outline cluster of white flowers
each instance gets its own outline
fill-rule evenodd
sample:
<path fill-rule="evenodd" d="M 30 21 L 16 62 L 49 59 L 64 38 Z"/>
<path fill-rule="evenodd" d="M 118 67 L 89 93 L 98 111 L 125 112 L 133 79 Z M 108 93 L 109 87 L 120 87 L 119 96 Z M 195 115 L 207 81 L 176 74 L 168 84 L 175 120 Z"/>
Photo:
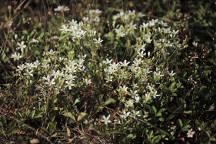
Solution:
<path fill-rule="evenodd" d="M 60 29 L 61 32 L 64 33 L 69 33 L 73 40 L 78 39 L 80 39 L 85 36 L 86 32 L 83 28 L 83 22 L 79 22 L 79 23 L 75 20 L 73 19 L 71 22 L 70 20 L 68 24 L 63 24 Z"/>
<path fill-rule="evenodd" d="M 19 51 L 17 52 L 16 52 L 11 55 L 11 58 L 15 59 L 13 60 L 16 61 L 22 58 L 23 57 L 25 48 L 27 47 L 24 41 L 19 42 L 17 43 L 18 47 L 15 49 Z"/>
<path fill-rule="evenodd" d="M 131 11 L 130 9 L 129 11 L 123 12 L 121 12 L 113 16 L 113 20 L 116 21 L 117 19 L 121 19 L 122 21 L 126 21 L 132 18 L 135 18 L 136 16 L 140 17 L 145 16 L 141 13 L 136 14 L 135 10 Z"/>
<path fill-rule="evenodd" d="M 43 57 L 40 61 L 37 60 L 31 63 L 20 64 L 17 68 L 18 75 L 23 77 L 32 78 L 36 75 L 37 82 L 47 88 L 54 89 L 57 91 L 66 92 L 83 86 L 86 87 L 94 84 L 94 77 L 101 74 L 101 80 L 106 82 L 103 85 L 108 87 L 112 90 L 113 94 L 117 95 L 123 108 L 119 110 L 119 117 L 114 119 L 122 120 L 126 120 L 127 118 L 143 116 L 143 118 L 148 117 L 148 112 L 141 113 L 143 105 L 160 95 L 160 89 L 158 85 L 166 79 L 174 76 L 175 74 L 171 69 L 169 73 L 161 67 L 157 68 L 157 63 L 155 60 L 163 54 L 166 56 L 171 52 L 180 47 L 178 39 L 170 40 L 171 37 L 175 38 L 178 31 L 174 31 L 167 27 L 167 24 L 157 19 L 144 23 L 140 27 L 135 21 L 136 17 L 142 17 L 143 13 L 137 13 L 134 11 L 121 12 L 113 17 L 114 23 L 114 28 L 111 32 L 115 32 L 114 38 L 117 41 L 122 39 L 119 37 L 133 36 L 135 45 L 129 42 L 129 51 L 134 54 L 132 57 L 119 60 L 117 55 L 114 59 L 101 57 L 95 54 L 98 59 L 104 59 L 98 63 L 97 58 L 92 60 L 93 51 L 99 47 L 103 48 L 102 37 L 97 30 L 93 22 L 99 22 L 101 11 L 99 10 L 89 10 L 89 16 L 83 18 L 83 22 L 79 22 L 75 20 L 71 20 L 67 24 L 63 24 L 60 29 L 61 33 L 60 40 L 65 39 L 62 42 L 66 49 L 63 54 L 61 51 L 51 49 L 44 52 Z M 18 44 L 17 50 L 21 53 L 16 52 L 11 56 L 14 60 L 18 60 L 22 57 L 26 47 L 27 47 L 23 41 Z M 103 116 L 101 121 L 106 125 L 111 123 L 110 115 L 106 116 Z M 66 7 L 62 6 L 54 10 L 56 11 L 68 11 Z M 120 20 L 124 22 L 116 26 L 114 21 L 120 21 Z M 32 39 L 32 43 L 37 43 L 37 40 Z M 91 70 L 89 69 L 93 67 L 100 68 Z M 71 38 L 74 41 L 66 41 Z M 156 55 L 158 51 L 159 56 Z M 111 57 L 109 54 L 107 57 Z M 81 41 L 76 41 L 81 39 Z"/>
<path fill-rule="evenodd" d="M 91 9 L 90 11 L 89 9 L 89 14 L 95 16 L 95 15 L 99 15 L 103 12 L 101 10 L 97 9 Z"/>
<path fill-rule="evenodd" d="M 120 27 L 115 29 L 115 31 L 117 35 L 117 37 L 124 37 L 127 33 L 127 31 L 125 27 L 121 25 Z"/>
<path fill-rule="evenodd" d="M 66 6 L 59 6 L 53 10 L 58 12 L 61 11 L 63 12 L 64 11 L 69 11 L 70 9 Z"/>
<path fill-rule="evenodd" d="M 11 58 L 15 59 L 13 60 L 16 61 L 22 58 L 22 55 L 19 53 L 15 52 L 15 53 L 11 55 Z"/>
<path fill-rule="evenodd" d="M 95 22 L 98 23 L 100 22 L 100 14 L 103 12 L 101 10 L 97 9 L 92 9 L 88 11 L 88 16 L 83 17 L 82 20 L 86 23 L 91 24 Z"/>
<path fill-rule="evenodd" d="M 18 65 L 16 71 L 18 72 L 19 76 L 24 76 L 33 77 L 33 72 L 37 69 L 40 64 L 38 60 L 35 61 L 31 63 L 26 62 L 25 64 Z"/>

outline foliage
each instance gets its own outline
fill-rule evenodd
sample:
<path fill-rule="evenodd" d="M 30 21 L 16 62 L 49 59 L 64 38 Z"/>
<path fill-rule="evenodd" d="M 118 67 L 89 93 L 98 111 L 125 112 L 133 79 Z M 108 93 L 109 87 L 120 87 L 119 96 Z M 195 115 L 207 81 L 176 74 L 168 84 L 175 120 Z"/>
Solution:
<path fill-rule="evenodd" d="M 215 74 L 215 30 L 213 26 L 215 22 L 215 14 L 210 2 L 206 3 L 202 1 L 196 4 L 192 1 L 169 1 L 169 0 L 140 2 L 146 7 L 143 9 L 130 0 L 125 2 L 118 0 L 114 2 L 103 1 L 93 2 L 81 1 L 76 4 L 80 7 L 75 10 L 67 7 L 59 7 L 52 10 L 48 6 L 58 6 L 53 3 L 44 2 L 44 10 L 49 12 L 44 23 L 40 22 L 34 17 L 32 21 L 27 14 L 20 15 L 19 19 L 9 16 L 2 28 L 4 32 L 3 40 L 8 40 L 2 45 L 1 54 L 0 105 L 2 110 L 0 114 L 0 136 L 3 142 L 14 141 L 21 143 L 29 142 L 34 143 L 62 143 L 66 142 L 73 143 L 177 143 L 208 143 L 215 142 L 215 82 L 213 78 Z M 21 3 L 20 6 L 27 7 L 29 3 Z M 20 24 L 17 30 L 13 23 Z M 129 8 L 138 10 L 125 10 Z M 73 5 L 69 0 L 68 5 Z M 73 10 L 73 15 L 68 14 Z M 104 3 L 108 4 L 105 9 Z M 12 15 L 14 13 L 9 9 Z M 194 10 L 199 7 L 198 11 Z"/>

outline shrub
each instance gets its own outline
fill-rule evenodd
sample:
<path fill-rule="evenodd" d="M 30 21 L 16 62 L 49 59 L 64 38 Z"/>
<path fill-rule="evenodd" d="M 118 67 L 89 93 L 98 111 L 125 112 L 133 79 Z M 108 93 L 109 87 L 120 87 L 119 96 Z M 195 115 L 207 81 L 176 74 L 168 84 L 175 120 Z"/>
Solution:
<path fill-rule="evenodd" d="M 51 31 L 47 32 L 42 31 L 40 24 L 35 24 L 36 31 L 26 30 L 16 34 L 11 34 L 11 40 L 10 47 L 15 47 L 3 53 L 5 61 L 11 61 L 14 66 L 8 73 L 9 77 L 2 78 L 9 83 L 1 85 L 0 102 L 4 103 L 3 108 L 9 115 L 0 117 L 1 136 L 13 140 L 17 137 L 23 141 L 24 135 L 31 139 L 35 137 L 29 130 L 33 130 L 42 142 L 55 143 L 61 142 L 86 143 L 147 143 L 188 142 L 207 142 L 214 141 L 213 129 L 215 125 L 211 116 L 206 117 L 213 122 L 209 128 L 201 116 L 208 110 L 214 110 L 214 104 L 208 100 L 215 100 L 211 95 L 215 87 L 207 88 L 212 81 L 207 79 L 207 85 L 203 84 L 203 78 L 212 74 L 211 70 L 199 74 L 200 69 L 209 70 L 205 66 L 196 61 L 197 55 L 193 49 L 204 49 L 203 44 L 196 38 L 187 38 L 191 33 L 185 35 L 185 30 L 176 27 L 176 22 L 172 25 L 160 19 L 150 19 L 142 13 L 134 11 L 108 10 L 104 12 L 97 9 L 84 11 L 81 18 L 67 20 L 62 15 L 70 9 L 66 5 L 53 10 L 58 14 L 50 20 L 55 24 L 47 24 Z M 166 17 L 184 16 L 180 13 L 168 13 Z M 207 96 L 201 97 L 208 89 L 212 90 Z M 199 99 L 200 97 L 206 101 L 202 103 Z M 205 102 L 210 103 L 204 109 Z M 3 110 L 2 114 L 7 113 Z"/>

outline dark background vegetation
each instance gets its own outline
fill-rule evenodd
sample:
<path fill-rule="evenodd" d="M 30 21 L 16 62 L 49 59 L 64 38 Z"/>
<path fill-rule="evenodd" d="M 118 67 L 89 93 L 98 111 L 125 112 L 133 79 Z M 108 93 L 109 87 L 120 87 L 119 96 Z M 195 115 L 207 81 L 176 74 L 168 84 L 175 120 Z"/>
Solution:
<path fill-rule="evenodd" d="M 184 88 L 177 90 L 177 96 L 173 97 L 168 103 L 167 106 L 174 111 L 174 119 L 181 119 L 183 122 L 190 121 L 194 127 L 202 125 L 205 131 L 199 134 L 199 136 L 193 139 L 185 140 L 180 132 L 176 139 L 172 142 L 181 143 L 216 143 L 216 86 L 216 45 L 215 41 L 216 37 L 216 1 L 212 0 L 113 0 L 43 0 L 6 0 L 0 0 L 0 56 L 0 83 L 1 87 L 0 98 L 0 121 L 7 121 L 7 126 L 0 126 L 5 129 L 9 127 L 10 122 L 15 120 L 8 116 L 13 116 L 13 108 L 17 107 L 12 103 L 13 97 L 9 97 L 9 95 L 3 91 L 12 87 L 15 80 L 11 77 L 16 65 L 8 57 L 13 50 L 13 46 L 10 42 L 15 33 L 26 31 L 40 31 L 47 32 L 52 31 L 56 24 L 53 18 L 54 14 L 54 8 L 60 5 L 67 5 L 71 10 L 63 15 L 67 17 L 79 19 L 83 16 L 83 11 L 87 9 L 95 9 L 97 8 L 103 11 L 104 16 L 108 17 L 112 15 L 114 10 L 124 9 L 125 10 L 135 10 L 143 13 L 149 17 L 149 19 L 156 18 L 161 18 L 179 30 L 182 41 L 186 39 L 189 46 L 187 49 L 183 49 L 180 54 L 176 59 L 175 69 Z M 12 138 L 0 133 L 0 141 L 7 142 Z M 197 47 L 192 45 L 193 41 L 199 42 Z M 8 134 L 19 138 L 19 134 L 13 135 L 8 130 Z M 49 41 L 45 36 L 44 41 Z M 185 112 L 190 112 L 189 114 L 185 114 Z M 193 79 L 193 81 L 189 81 L 189 79 Z M 6 115 L 6 119 L 2 118 Z"/>

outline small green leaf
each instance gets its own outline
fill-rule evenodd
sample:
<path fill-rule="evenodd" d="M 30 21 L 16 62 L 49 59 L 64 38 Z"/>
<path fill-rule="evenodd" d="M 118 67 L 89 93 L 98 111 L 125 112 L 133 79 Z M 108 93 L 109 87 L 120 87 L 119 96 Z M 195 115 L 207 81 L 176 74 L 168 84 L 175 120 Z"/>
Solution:
<path fill-rule="evenodd" d="M 75 119 L 74 115 L 70 112 L 65 112 L 63 115 L 66 117 L 68 117 L 74 120 L 75 120 Z"/>
<path fill-rule="evenodd" d="M 182 120 L 180 119 L 179 118 L 177 122 L 180 128 L 184 127 L 183 126 Z"/>
<path fill-rule="evenodd" d="M 153 111 L 156 115 L 157 111 L 157 110 L 155 106 L 152 106 Z"/>
<path fill-rule="evenodd" d="M 71 133 L 70 129 L 67 127 L 67 136 L 70 137 Z"/>
<path fill-rule="evenodd" d="M 127 137 L 128 138 L 132 138 L 132 139 L 136 137 L 136 136 L 132 134 L 128 134 Z"/>
<path fill-rule="evenodd" d="M 75 105 L 80 102 L 80 99 L 78 98 L 76 99 L 75 100 L 75 101 L 73 105 Z"/>
<path fill-rule="evenodd" d="M 55 108 L 53 109 L 57 111 L 58 109 L 58 107 L 53 107 Z"/>
<path fill-rule="evenodd" d="M 58 98 L 54 99 L 53 103 L 55 104 L 55 102 L 56 104 L 58 99 L 56 99 Z"/>
<path fill-rule="evenodd" d="M 112 103 L 115 103 L 117 101 L 112 98 L 108 98 L 110 99 L 106 100 L 106 103 L 105 101 L 104 105 L 108 105 Z"/>
<path fill-rule="evenodd" d="M 159 111 L 156 115 L 157 117 L 161 117 L 162 115 L 161 111 L 160 113 Z"/>
<path fill-rule="evenodd" d="M 34 109 L 31 113 L 31 118 L 33 119 L 35 115 L 35 111 Z"/>
<path fill-rule="evenodd" d="M 193 112 L 190 110 L 188 111 L 184 111 L 185 114 L 191 114 Z"/>
<path fill-rule="evenodd" d="M 78 121 L 80 121 L 85 118 L 83 117 L 86 117 L 87 115 L 87 113 L 83 112 L 81 112 L 78 117 L 77 120 Z"/>
<path fill-rule="evenodd" d="M 187 125 L 183 127 L 182 130 L 183 131 L 188 131 L 188 130 L 190 127 L 190 125 Z"/>

